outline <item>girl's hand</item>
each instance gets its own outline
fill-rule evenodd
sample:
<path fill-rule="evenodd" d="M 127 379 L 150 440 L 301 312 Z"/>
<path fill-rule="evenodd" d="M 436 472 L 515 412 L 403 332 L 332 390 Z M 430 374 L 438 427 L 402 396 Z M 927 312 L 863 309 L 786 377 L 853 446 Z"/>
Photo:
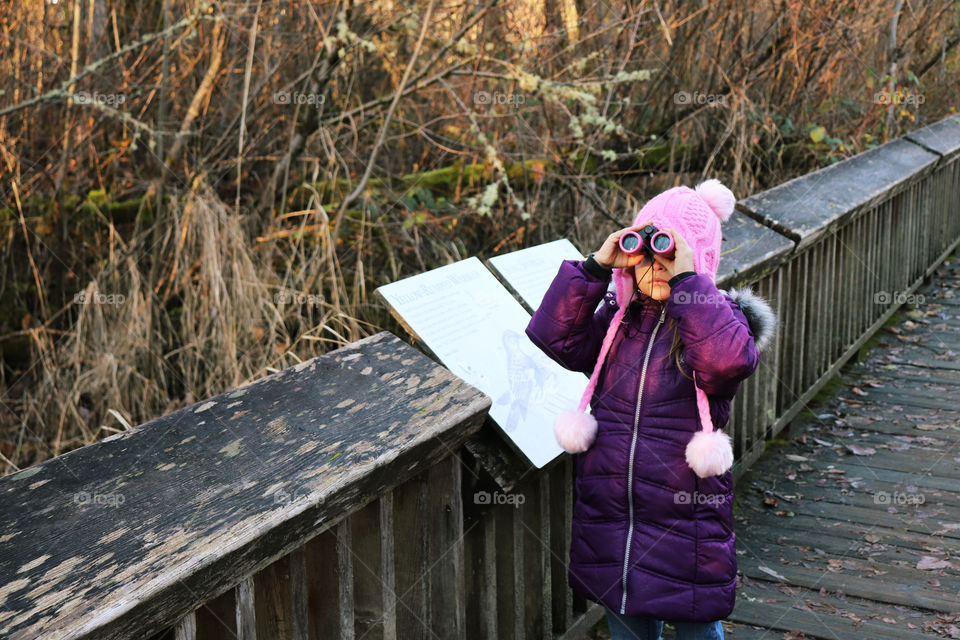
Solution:
<path fill-rule="evenodd" d="M 663 230 L 669 233 L 673 237 L 675 245 L 674 259 L 668 259 L 659 254 L 655 255 L 655 259 L 662 264 L 671 278 L 676 275 L 688 271 L 695 271 L 693 263 L 693 254 L 692 250 L 683 237 L 673 229 L 668 228 Z"/>
<path fill-rule="evenodd" d="M 594 254 L 594 260 L 601 266 L 607 268 L 623 268 L 633 266 L 642 262 L 646 258 L 646 254 L 643 250 L 632 254 L 624 253 L 619 246 L 619 240 L 622 235 L 628 231 L 638 231 L 645 227 L 649 222 L 622 229 L 611 234 L 605 241 L 600 250 Z"/>

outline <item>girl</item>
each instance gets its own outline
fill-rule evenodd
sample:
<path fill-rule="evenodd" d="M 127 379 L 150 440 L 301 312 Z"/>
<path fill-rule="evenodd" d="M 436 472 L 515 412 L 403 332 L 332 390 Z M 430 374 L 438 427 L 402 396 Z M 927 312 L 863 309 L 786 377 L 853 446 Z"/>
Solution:
<path fill-rule="evenodd" d="M 559 415 L 553 429 L 560 445 L 576 456 L 575 498 L 568 577 L 571 588 L 604 606 L 613 639 L 659 639 L 664 620 L 672 623 L 680 640 L 723 639 L 721 621 L 731 613 L 735 599 L 737 570 L 732 515 L 732 448 L 729 436 L 718 430 L 728 422 L 730 403 L 741 383 L 757 369 L 760 351 L 770 343 L 777 322 L 768 304 L 747 289 L 723 292 L 715 284 L 721 241 L 720 223 L 730 217 L 736 200 L 731 191 L 717 180 L 708 180 L 693 189 L 681 186 L 663 192 L 643 206 L 632 226 L 609 235 L 600 250 L 583 261 L 565 260 L 525 333 L 546 354 L 566 368 L 592 375 L 577 410 Z M 674 237 L 674 258 L 624 253 L 617 243 L 626 230 L 639 230 L 649 223 Z M 612 277 L 616 293 L 606 291 Z"/>

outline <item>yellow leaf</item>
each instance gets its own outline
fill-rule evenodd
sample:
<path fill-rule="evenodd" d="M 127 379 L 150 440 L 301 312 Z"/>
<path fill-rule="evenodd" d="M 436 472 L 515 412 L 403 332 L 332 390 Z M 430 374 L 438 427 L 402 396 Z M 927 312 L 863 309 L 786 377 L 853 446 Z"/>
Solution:
<path fill-rule="evenodd" d="M 822 141 L 826 135 L 826 129 L 822 126 L 818 126 L 811 130 L 809 134 L 814 143 L 818 143 Z"/>

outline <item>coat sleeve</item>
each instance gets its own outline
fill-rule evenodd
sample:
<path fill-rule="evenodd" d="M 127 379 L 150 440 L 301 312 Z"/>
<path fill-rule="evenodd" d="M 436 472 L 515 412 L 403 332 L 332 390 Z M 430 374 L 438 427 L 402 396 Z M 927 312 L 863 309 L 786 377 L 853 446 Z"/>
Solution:
<path fill-rule="evenodd" d="M 600 278 L 584 268 L 583 261 L 564 259 L 556 276 L 545 294 L 539 307 L 534 313 L 525 331 L 530 340 L 548 356 L 566 369 L 591 374 L 596 362 L 605 333 L 616 310 L 616 304 L 613 294 L 606 295 L 610 277 Z M 596 309 L 602 299 L 605 304 Z"/>
<path fill-rule="evenodd" d="M 741 382 L 752 374 L 759 364 L 759 354 L 745 315 L 731 299 L 720 292 L 706 274 L 694 274 L 683 279 L 672 287 L 666 305 L 666 313 L 676 319 L 683 348 L 683 358 L 695 372 L 698 385 L 708 394 L 732 397 L 738 389 Z"/>

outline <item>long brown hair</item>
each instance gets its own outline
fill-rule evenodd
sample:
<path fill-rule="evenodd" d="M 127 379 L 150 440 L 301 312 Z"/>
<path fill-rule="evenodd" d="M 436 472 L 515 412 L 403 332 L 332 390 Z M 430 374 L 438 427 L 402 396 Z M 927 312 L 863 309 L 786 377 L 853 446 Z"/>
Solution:
<path fill-rule="evenodd" d="M 662 358 L 663 359 L 673 356 L 675 363 L 677 367 L 683 375 L 692 381 L 693 379 L 691 375 L 688 375 L 681 364 L 680 359 L 682 352 L 683 343 L 680 337 L 676 319 L 674 318 L 670 318 L 669 323 L 673 330 L 673 342 L 669 353 Z"/>
<path fill-rule="evenodd" d="M 673 356 L 676 365 L 681 374 L 685 377 L 693 381 L 693 377 L 686 372 L 681 364 L 680 359 L 682 352 L 683 343 L 680 337 L 676 319 L 671 317 L 668 322 L 668 327 L 673 328 L 673 341 L 670 351 L 660 360 Z M 624 269 L 625 273 L 629 274 L 630 279 L 634 287 L 634 295 L 647 299 L 651 299 L 641 292 L 636 284 L 635 266 L 631 266 Z M 666 304 L 665 300 L 662 304 Z"/>

